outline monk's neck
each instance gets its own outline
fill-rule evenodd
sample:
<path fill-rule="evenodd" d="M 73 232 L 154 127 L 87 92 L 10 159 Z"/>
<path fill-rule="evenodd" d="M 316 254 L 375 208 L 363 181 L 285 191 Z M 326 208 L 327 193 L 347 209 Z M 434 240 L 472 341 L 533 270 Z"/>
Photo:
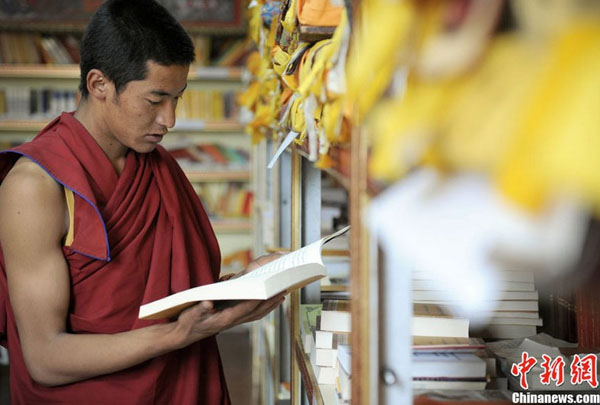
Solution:
<path fill-rule="evenodd" d="M 112 134 L 100 119 L 98 119 L 98 116 L 92 113 L 92 109 L 83 100 L 74 116 L 86 129 L 104 152 L 115 169 L 116 172 L 119 176 L 124 169 L 128 148 L 119 142 Z"/>

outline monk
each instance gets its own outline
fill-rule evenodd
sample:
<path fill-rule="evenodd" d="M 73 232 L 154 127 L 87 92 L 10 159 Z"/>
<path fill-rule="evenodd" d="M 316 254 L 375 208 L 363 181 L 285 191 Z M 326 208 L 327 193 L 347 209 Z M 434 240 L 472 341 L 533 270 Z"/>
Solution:
<path fill-rule="evenodd" d="M 175 319 L 160 321 L 138 320 L 139 306 L 184 289 L 219 281 L 221 255 L 216 239 L 200 201 L 175 160 L 158 144 L 174 125 L 176 105 L 186 87 L 189 67 L 194 58 L 194 47 L 188 35 L 167 10 L 152 0 L 107 0 L 91 18 L 81 44 L 81 103 L 75 113 L 64 113 L 55 119 L 33 141 L 0 154 L 0 343 L 9 348 L 11 401 L 16 404 L 55 403 L 163 404 L 229 404 L 229 399 L 214 335 L 238 324 L 259 319 L 281 304 L 282 295 L 266 301 L 241 301 L 235 306 L 216 311 L 212 302 L 202 302 L 188 309 Z M 247 272 L 273 259 L 264 256 L 248 266 Z"/>

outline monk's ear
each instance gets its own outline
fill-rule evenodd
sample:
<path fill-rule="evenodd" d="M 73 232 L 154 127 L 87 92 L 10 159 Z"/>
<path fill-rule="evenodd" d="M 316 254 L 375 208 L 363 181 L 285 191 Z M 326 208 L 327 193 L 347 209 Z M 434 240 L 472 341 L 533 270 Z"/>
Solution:
<path fill-rule="evenodd" d="M 94 97 L 102 100 L 106 99 L 110 84 L 108 79 L 106 77 L 100 70 L 96 69 L 91 69 L 88 73 L 86 78 L 87 86 L 88 91 L 90 95 Z"/>

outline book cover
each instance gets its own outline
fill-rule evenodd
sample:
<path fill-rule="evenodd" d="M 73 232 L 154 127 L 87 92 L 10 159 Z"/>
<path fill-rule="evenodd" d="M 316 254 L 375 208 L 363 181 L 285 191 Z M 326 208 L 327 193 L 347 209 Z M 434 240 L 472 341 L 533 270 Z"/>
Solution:
<path fill-rule="evenodd" d="M 305 353 L 309 354 L 314 349 L 315 341 L 314 333 L 317 328 L 317 320 L 321 313 L 322 304 L 302 304 L 299 311 L 300 323 L 300 331 Z"/>

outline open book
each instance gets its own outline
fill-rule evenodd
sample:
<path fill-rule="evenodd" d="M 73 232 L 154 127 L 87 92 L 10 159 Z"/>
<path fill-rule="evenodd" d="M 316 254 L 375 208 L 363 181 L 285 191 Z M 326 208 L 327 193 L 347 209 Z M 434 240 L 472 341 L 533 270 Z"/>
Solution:
<path fill-rule="evenodd" d="M 160 319 L 175 316 L 184 309 L 201 301 L 242 300 L 264 300 L 272 297 L 284 291 L 290 292 L 325 276 L 327 272 L 322 260 L 321 251 L 323 245 L 335 238 L 347 232 L 350 227 L 348 226 L 307 246 L 283 256 L 240 277 L 220 282 L 192 288 L 140 306 L 139 319 Z"/>

